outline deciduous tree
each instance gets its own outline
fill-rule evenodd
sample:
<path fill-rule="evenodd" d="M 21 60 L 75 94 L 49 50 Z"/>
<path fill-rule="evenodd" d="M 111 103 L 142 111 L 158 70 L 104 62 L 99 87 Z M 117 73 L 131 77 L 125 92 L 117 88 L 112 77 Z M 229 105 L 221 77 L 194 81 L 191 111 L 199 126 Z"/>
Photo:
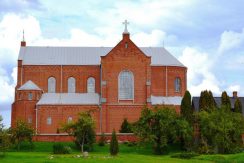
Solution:
<path fill-rule="evenodd" d="M 10 129 L 10 131 L 12 136 L 12 140 L 17 146 L 18 151 L 20 148 L 20 144 L 25 141 L 27 141 L 32 145 L 30 146 L 34 145 L 32 143 L 32 138 L 34 134 L 34 130 L 30 125 L 23 121 L 19 120 L 18 122 L 17 120 L 16 127 Z"/>
<path fill-rule="evenodd" d="M 95 141 L 95 134 L 94 127 L 95 129 L 95 124 L 90 112 L 89 111 L 87 112 L 81 112 L 77 121 L 75 122 L 71 122 L 64 125 L 62 129 L 64 131 L 75 138 L 75 143 L 79 145 L 80 148 L 82 153 L 84 152 L 84 145 L 88 145 L 90 149 Z"/>
<path fill-rule="evenodd" d="M 134 129 L 134 133 L 139 137 L 142 142 L 149 142 L 153 144 L 155 154 L 162 154 L 166 152 L 167 150 L 168 144 L 172 141 L 174 142 L 179 141 L 179 137 L 183 137 L 181 138 L 186 142 L 192 134 L 192 129 L 188 122 L 180 117 L 176 112 L 174 108 L 163 107 L 161 108 L 154 108 L 153 110 L 148 108 L 144 108 L 141 113 L 141 115 L 139 119 L 135 124 Z"/>

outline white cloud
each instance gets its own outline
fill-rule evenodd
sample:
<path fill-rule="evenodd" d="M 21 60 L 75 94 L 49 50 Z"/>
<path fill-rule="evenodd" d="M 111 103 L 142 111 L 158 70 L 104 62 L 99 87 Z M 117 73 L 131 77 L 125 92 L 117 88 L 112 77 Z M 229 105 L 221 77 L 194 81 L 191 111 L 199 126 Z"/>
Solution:
<path fill-rule="evenodd" d="M 1 89 L 0 94 L 0 103 L 7 103 L 5 102 L 11 103 L 13 100 L 14 95 L 14 91 L 15 83 L 11 83 L 10 80 L 9 76 L 6 71 L 2 68 L 0 66 L 0 91 Z"/>
<path fill-rule="evenodd" d="M 151 33 L 139 32 L 141 33 L 136 33 L 132 36 L 132 40 L 139 46 L 163 46 L 164 41 L 167 41 L 167 43 L 173 42 L 177 40 L 177 37 L 172 35 L 168 35 L 163 31 L 155 29 L 156 30 L 152 30 Z"/>
<path fill-rule="evenodd" d="M 218 95 L 221 93 L 220 86 L 219 88 L 220 83 L 216 78 L 214 74 L 211 71 L 212 62 L 210 60 L 207 53 L 201 52 L 193 48 L 188 47 L 183 50 L 182 54 L 179 58 L 179 59 L 188 69 L 187 75 L 188 77 L 187 81 L 188 86 L 188 90 L 190 91 L 193 96 L 199 96 L 201 91 L 206 90 L 211 90 L 214 94 Z"/>
<path fill-rule="evenodd" d="M 221 35 L 220 44 L 218 50 L 219 53 L 223 53 L 224 52 L 238 47 L 244 43 L 244 29 L 242 29 L 242 31 L 240 33 L 236 32 L 229 30 L 231 31 L 224 31 Z"/>
<path fill-rule="evenodd" d="M 239 92 L 241 90 L 241 86 L 239 85 L 230 85 L 227 89 L 227 91 L 230 97 L 230 95 L 231 95 L 233 91 L 235 91 Z"/>

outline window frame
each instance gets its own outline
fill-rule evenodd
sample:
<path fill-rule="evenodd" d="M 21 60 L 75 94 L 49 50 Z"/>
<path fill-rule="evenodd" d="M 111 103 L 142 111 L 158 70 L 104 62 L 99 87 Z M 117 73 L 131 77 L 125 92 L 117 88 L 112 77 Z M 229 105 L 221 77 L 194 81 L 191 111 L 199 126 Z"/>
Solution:
<path fill-rule="evenodd" d="M 33 94 L 34 93 L 30 92 L 28 94 L 28 100 L 33 100 Z"/>
<path fill-rule="evenodd" d="M 52 119 L 49 115 L 49 117 L 47 117 L 47 125 L 52 125 Z"/>
<path fill-rule="evenodd" d="M 94 77 L 89 77 L 87 80 L 87 93 L 96 93 L 96 81 Z M 89 80 L 92 80 L 93 82 L 93 89 L 92 87 L 93 91 L 90 92 L 89 90 L 91 90 L 89 83 Z"/>
<path fill-rule="evenodd" d="M 48 91 L 46 92 L 51 93 L 56 93 L 56 78 L 52 76 L 51 75 L 48 79 Z"/>
<path fill-rule="evenodd" d="M 119 73 L 118 80 L 118 100 L 126 100 L 124 101 L 129 100 L 134 100 L 134 75 L 132 71 L 128 70 L 123 70 Z M 121 82 L 122 78 L 121 76 L 125 73 L 129 73 L 131 76 L 131 83 L 132 81 L 131 85 L 132 83 L 131 93 L 131 97 L 120 97 L 122 96 L 121 93 L 122 93 L 121 91 L 121 87 L 120 87 L 122 80 Z"/>
<path fill-rule="evenodd" d="M 181 78 L 180 77 L 176 77 L 174 81 L 174 91 L 178 93 L 182 92 L 181 91 Z"/>
<path fill-rule="evenodd" d="M 70 77 L 69 77 L 67 81 L 67 87 L 68 85 L 67 89 L 67 92 L 70 93 L 76 93 L 76 79 L 72 76 Z"/>

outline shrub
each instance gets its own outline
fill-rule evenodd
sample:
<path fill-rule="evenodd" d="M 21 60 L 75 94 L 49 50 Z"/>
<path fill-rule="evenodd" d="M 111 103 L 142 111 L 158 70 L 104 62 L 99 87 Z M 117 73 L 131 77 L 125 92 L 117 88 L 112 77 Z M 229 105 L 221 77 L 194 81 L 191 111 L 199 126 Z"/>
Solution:
<path fill-rule="evenodd" d="M 33 143 L 28 141 L 23 141 L 18 144 L 15 144 L 14 147 L 16 150 L 23 150 L 28 151 L 34 149 L 34 147 L 35 147 Z"/>
<path fill-rule="evenodd" d="M 192 152 L 188 152 L 190 153 L 178 153 L 170 156 L 173 158 L 187 159 L 190 159 L 194 157 L 199 156 L 199 154 Z"/>
<path fill-rule="evenodd" d="M 99 140 L 98 145 L 100 146 L 104 146 L 106 142 L 106 138 L 104 134 L 105 133 L 102 133 Z"/>
<path fill-rule="evenodd" d="M 119 151 L 118 141 L 117 138 L 115 130 L 113 130 L 112 137 L 110 144 L 110 154 L 113 155 L 117 155 Z"/>
<path fill-rule="evenodd" d="M 31 127 L 32 126 L 23 121 L 17 121 L 16 126 L 15 128 L 11 128 L 10 131 L 12 138 L 11 138 L 13 143 L 17 145 L 17 149 L 20 150 L 20 146 L 22 142 L 27 141 L 31 144 L 32 144 L 32 137 L 34 134 L 34 129 Z"/>
<path fill-rule="evenodd" d="M 132 128 L 130 123 L 128 122 L 126 118 L 125 118 L 121 126 L 120 133 L 132 133 L 132 129 L 130 128 Z"/>
<path fill-rule="evenodd" d="M 128 146 L 131 147 L 136 146 L 138 144 L 135 142 L 128 142 Z"/>
<path fill-rule="evenodd" d="M 71 152 L 71 148 L 69 146 L 65 146 L 61 143 L 55 143 L 53 146 L 53 153 L 56 154 L 70 154 Z"/>

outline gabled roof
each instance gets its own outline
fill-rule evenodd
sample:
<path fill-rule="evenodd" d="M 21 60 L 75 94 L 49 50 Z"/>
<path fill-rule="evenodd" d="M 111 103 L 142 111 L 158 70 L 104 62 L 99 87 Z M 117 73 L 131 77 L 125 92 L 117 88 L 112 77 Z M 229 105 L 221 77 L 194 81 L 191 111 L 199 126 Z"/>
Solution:
<path fill-rule="evenodd" d="M 195 110 L 195 111 L 199 112 L 199 103 L 200 97 L 193 97 L 192 100 L 192 104 Z M 222 106 L 221 105 L 221 97 L 214 97 L 214 99 L 218 107 Z M 232 110 L 234 108 L 234 104 L 236 100 L 236 97 L 230 97 L 231 105 Z M 240 100 L 242 104 L 242 112 L 244 116 L 244 97 L 238 97 Z"/>
<path fill-rule="evenodd" d="M 99 95 L 96 93 L 44 93 L 41 98 L 38 102 L 37 105 L 98 105 L 99 103 Z"/>
<path fill-rule="evenodd" d="M 41 90 L 35 83 L 30 80 L 28 81 L 19 88 L 17 89 L 20 90 Z"/>
<path fill-rule="evenodd" d="M 20 49 L 19 56 L 18 60 L 23 60 L 22 65 L 100 65 L 101 56 L 105 56 L 111 51 L 113 47 L 44 47 L 28 46 L 26 47 L 21 47 Z M 147 56 L 151 56 L 151 66 L 175 66 L 186 67 L 180 62 L 163 47 L 139 47 Z"/>
<path fill-rule="evenodd" d="M 151 96 L 151 104 L 154 105 L 181 105 L 182 97 L 178 96 L 167 97 L 163 96 Z"/>

